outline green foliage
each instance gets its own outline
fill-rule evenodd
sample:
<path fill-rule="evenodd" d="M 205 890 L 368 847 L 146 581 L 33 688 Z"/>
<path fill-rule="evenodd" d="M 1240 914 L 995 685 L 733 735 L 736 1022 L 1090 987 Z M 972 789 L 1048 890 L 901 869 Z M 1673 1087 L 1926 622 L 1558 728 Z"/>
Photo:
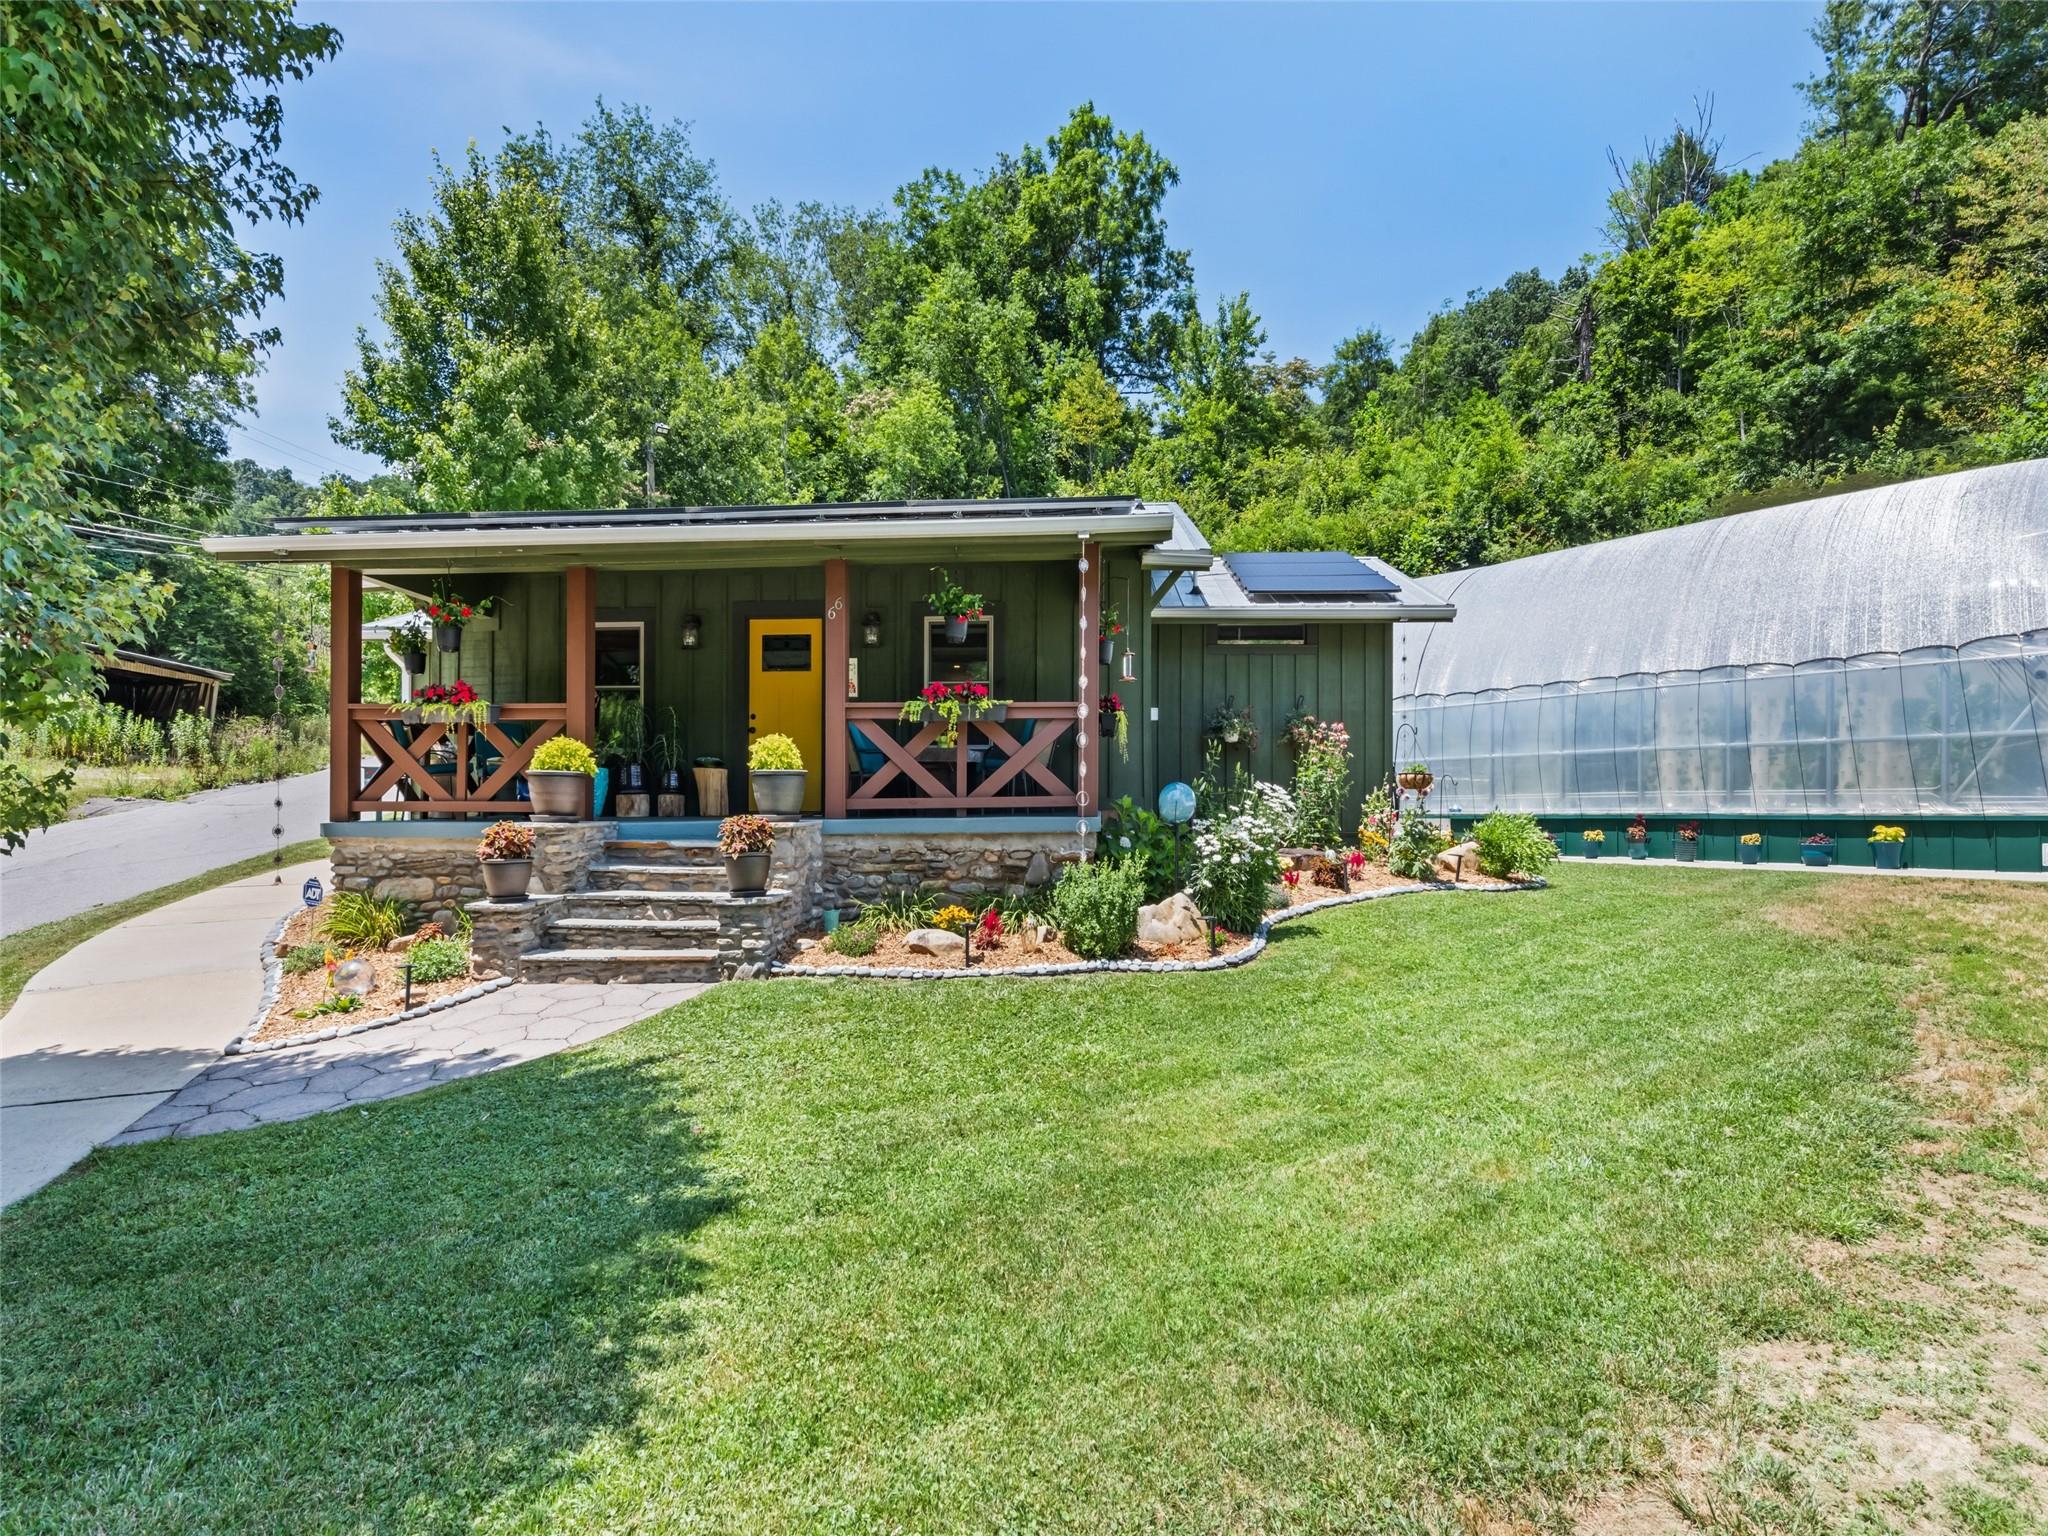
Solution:
<path fill-rule="evenodd" d="M 363 997 L 348 993 L 333 993 L 308 1008 L 295 1010 L 294 1017 L 304 1020 L 327 1015 L 353 1013 L 363 1007 Z"/>
<path fill-rule="evenodd" d="M 1436 878 L 1433 863 L 1435 856 L 1451 845 L 1451 840 L 1433 819 L 1417 812 L 1401 816 L 1388 852 L 1387 867 L 1392 874 L 1411 881 L 1430 881 Z"/>
<path fill-rule="evenodd" d="M 880 913 L 869 910 L 853 923 L 844 923 L 824 939 L 824 947 L 832 953 L 851 958 L 864 957 L 873 953 L 888 926 Z"/>
<path fill-rule="evenodd" d="M 364 892 L 343 891 L 334 895 L 329 911 L 322 922 L 321 931 L 326 937 L 354 949 L 379 950 L 403 933 L 408 925 L 410 905 L 395 897 L 377 897 Z"/>
<path fill-rule="evenodd" d="M 529 760 L 529 768 L 534 771 L 566 771 L 594 775 L 597 768 L 596 758 L 588 745 L 573 737 L 556 736 L 542 743 Z"/>
<path fill-rule="evenodd" d="M 1131 863 L 1140 869 L 1145 903 L 1156 902 L 1175 889 L 1176 863 L 1175 840 L 1171 826 L 1155 813 L 1136 804 L 1127 794 L 1111 805 L 1098 834 L 1095 856 L 1098 862 Z"/>
<path fill-rule="evenodd" d="M 1258 926 L 1270 904 L 1281 873 L 1279 849 L 1291 838 L 1299 813 L 1289 793 L 1275 785 L 1254 781 L 1212 812 L 1198 817 L 1194 825 L 1195 874 L 1189 888 L 1205 913 L 1236 933 L 1249 933 Z"/>
<path fill-rule="evenodd" d="M 408 949 L 405 957 L 412 967 L 411 978 L 417 984 L 436 982 L 468 975 L 470 960 L 468 947 L 462 938 L 452 936 L 416 940 Z"/>
<path fill-rule="evenodd" d="M 1050 916 L 1068 950 L 1085 959 L 1111 959 L 1125 954 L 1136 938 L 1138 909 L 1145 897 L 1143 866 L 1133 861 L 1117 863 L 1091 862 L 1069 864 L 1061 873 L 1050 904 Z"/>
<path fill-rule="evenodd" d="M 801 771 L 804 766 L 800 750 L 788 736 L 778 733 L 771 733 L 756 740 L 749 746 L 748 765 L 751 771 Z"/>
<path fill-rule="evenodd" d="M 164 610 L 164 584 L 146 563 L 73 530 L 73 521 L 116 522 L 121 511 L 102 494 L 131 455 L 126 442 L 187 414 L 209 425 L 240 404 L 264 335 L 241 326 L 282 285 L 278 262 L 239 245 L 237 223 L 299 218 L 315 194 L 278 161 L 282 119 L 274 87 L 333 53 L 339 37 L 330 27 L 294 23 L 288 7 L 233 0 L 206 9 L 161 1 L 112 7 L 10 6 L 0 10 L 0 113 L 7 125 L 7 238 L 0 242 L 0 548 L 0 818 L 0 849 L 64 814 L 69 771 L 31 768 L 12 750 L 15 736 L 93 692 L 93 658 L 137 639 Z M 165 429 L 162 467 L 181 473 L 194 448 L 188 433 Z"/>
<path fill-rule="evenodd" d="M 859 922 L 875 922 L 888 931 L 907 931 L 914 928 L 930 926 L 941 904 L 936 895 L 913 890 L 904 890 L 891 893 L 874 902 L 862 904 Z"/>
<path fill-rule="evenodd" d="M 618 756 L 629 763 L 641 763 L 645 747 L 645 710 L 638 694 L 608 693 L 600 695 L 598 702 L 598 754 L 607 757 Z"/>
<path fill-rule="evenodd" d="M 1535 876 L 1559 857 L 1558 847 L 1533 816 L 1519 813 L 1496 812 L 1481 820 L 1468 835 L 1476 843 L 1480 869 L 1488 876 L 1502 879 L 1519 876 Z"/>
<path fill-rule="evenodd" d="M 318 968 L 323 964 L 331 946 L 324 943 L 310 943 L 294 946 L 285 953 L 281 962 L 283 970 L 290 974 L 302 974 Z"/>

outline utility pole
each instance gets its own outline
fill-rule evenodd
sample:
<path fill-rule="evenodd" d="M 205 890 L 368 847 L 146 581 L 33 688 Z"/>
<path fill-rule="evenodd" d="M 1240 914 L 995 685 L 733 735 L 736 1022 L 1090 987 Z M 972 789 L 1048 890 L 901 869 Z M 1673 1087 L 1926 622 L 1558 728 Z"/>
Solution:
<path fill-rule="evenodd" d="M 669 429 L 667 423 L 658 421 L 653 423 L 645 442 L 644 454 L 645 496 L 647 505 L 652 506 L 656 504 L 657 497 L 654 450 L 656 436 L 666 436 Z"/>

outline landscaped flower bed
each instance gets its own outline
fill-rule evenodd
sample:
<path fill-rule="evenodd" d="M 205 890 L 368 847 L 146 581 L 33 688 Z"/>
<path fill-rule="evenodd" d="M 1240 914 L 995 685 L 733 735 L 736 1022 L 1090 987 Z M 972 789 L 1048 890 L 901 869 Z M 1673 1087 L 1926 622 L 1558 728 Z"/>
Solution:
<path fill-rule="evenodd" d="M 243 1049 L 261 1049 L 389 1022 L 407 1008 L 403 968 L 410 956 L 364 940 L 340 941 L 327 932 L 336 914 L 336 899 L 331 897 L 318 907 L 296 909 L 273 937 L 262 960 L 275 982 L 266 988 L 266 1005 L 258 1022 L 236 1044 Z M 417 1010 L 477 988 L 462 941 L 428 925 L 412 942 L 438 941 L 432 958 L 440 969 L 459 962 L 461 970 L 433 979 L 414 979 L 410 1007 Z M 353 1006 L 335 1006 L 337 976 L 348 960 L 360 960 L 368 966 L 374 981 Z"/>

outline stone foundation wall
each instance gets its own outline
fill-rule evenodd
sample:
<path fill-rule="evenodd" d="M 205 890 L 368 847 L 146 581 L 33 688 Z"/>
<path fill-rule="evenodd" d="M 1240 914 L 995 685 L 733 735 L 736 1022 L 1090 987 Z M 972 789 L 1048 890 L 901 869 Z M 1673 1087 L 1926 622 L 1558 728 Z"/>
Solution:
<path fill-rule="evenodd" d="M 1094 835 L 1076 831 L 988 832 L 963 831 L 939 833 L 836 833 L 823 839 L 822 905 L 845 907 L 912 891 L 972 898 L 1014 893 L 1055 880 L 1061 868 L 1092 851 Z"/>
<path fill-rule="evenodd" d="M 521 956 L 538 947 L 559 896 L 533 896 L 524 902 L 477 902 L 468 907 L 473 924 L 471 951 L 474 972 L 481 977 L 522 976 Z"/>
<path fill-rule="evenodd" d="M 409 902 L 420 921 L 433 920 L 450 932 L 456 931 L 458 911 L 485 896 L 476 849 L 483 825 L 451 823 L 448 836 L 384 835 L 344 835 L 330 840 L 334 888 Z M 615 835 L 611 821 L 554 825 L 535 824 L 533 890 L 556 893 L 583 889 L 589 864 L 600 854 L 605 839 Z"/>

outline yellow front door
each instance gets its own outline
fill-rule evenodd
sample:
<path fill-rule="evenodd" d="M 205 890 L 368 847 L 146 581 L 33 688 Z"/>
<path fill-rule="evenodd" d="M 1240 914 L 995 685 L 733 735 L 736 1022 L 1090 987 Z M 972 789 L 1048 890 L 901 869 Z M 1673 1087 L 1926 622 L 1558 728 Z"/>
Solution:
<path fill-rule="evenodd" d="M 779 732 L 797 743 L 807 773 L 803 811 L 816 813 L 822 805 L 823 768 L 822 739 L 823 722 L 822 619 L 749 619 L 749 741 Z"/>

